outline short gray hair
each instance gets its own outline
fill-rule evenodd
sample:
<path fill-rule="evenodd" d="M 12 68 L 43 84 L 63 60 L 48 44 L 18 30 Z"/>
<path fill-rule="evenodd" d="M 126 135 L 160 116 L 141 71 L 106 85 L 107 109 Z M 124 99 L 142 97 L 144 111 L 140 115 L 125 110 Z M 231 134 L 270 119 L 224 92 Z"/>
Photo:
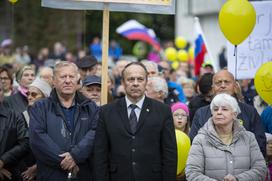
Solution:
<path fill-rule="evenodd" d="M 147 69 L 148 71 L 149 69 L 149 67 L 153 67 L 157 74 L 159 73 L 158 66 L 158 64 L 154 62 L 146 60 L 142 60 L 141 62 Z"/>
<path fill-rule="evenodd" d="M 77 74 L 77 78 L 79 79 L 80 77 L 79 70 L 78 72 L 78 67 L 74 63 L 66 61 L 57 61 L 54 67 L 53 72 L 54 78 L 56 74 L 59 70 L 60 69 L 63 67 L 65 67 L 69 66 L 74 67 L 75 70 Z"/>
<path fill-rule="evenodd" d="M 211 112 L 215 106 L 228 106 L 226 105 L 230 106 L 230 107 L 233 111 L 234 112 L 238 113 L 236 114 L 238 115 L 241 111 L 238 104 L 237 100 L 232 96 L 228 94 L 225 93 L 221 93 L 221 94 L 216 95 L 213 99 L 210 105 Z"/>
<path fill-rule="evenodd" d="M 160 77 L 149 77 L 148 79 L 148 83 L 149 82 L 151 83 L 154 90 L 155 91 L 157 92 L 162 91 L 164 95 L 164 97 L 165 99 L 168 95 L 168 86 L 165 79 Z"/>

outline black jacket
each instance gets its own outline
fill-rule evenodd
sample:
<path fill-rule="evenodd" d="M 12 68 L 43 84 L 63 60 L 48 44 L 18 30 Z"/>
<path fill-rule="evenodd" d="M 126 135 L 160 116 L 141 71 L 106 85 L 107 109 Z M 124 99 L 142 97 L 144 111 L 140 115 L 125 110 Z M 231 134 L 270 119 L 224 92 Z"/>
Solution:
<path fill-rule="evenodd" d="M 4 101 L 4 105 L 9 108 L 13 110 L 17 113 L 21 113 L 27 109 L 28 103 L 27 98 L 24 96 L 18 91 L 18 92 L 13 95 L 10 96 L 5 98 Z"/>
<path fill-rule="evenodd" d="M 137 125 L 135 134 L 131 131 L 128 116 L 125 98 L 116 101 L 101 108 L 101 113 L 97 127 L 94 156 L 95 162 L 95 171 L 96 181 L 175 181 L 176 177 L 177 151 L 173 120 L 170 108 L 166 105 L 146 97 L 143 104 Z"/>
<path fill-rule="evenodd" d="M 239 106 L 241 110 L 241 112 L 238 116 L 238 118 L 242 120 L 242 123 L 246 130 L 247 130 L 255 134 L 256 139 L 263 154 L 264 155 L 266 155 L 266 140 L 264 128 L 259 115 L 254 107 L 246 104 L 244 103 L 239 102 Z M 211 114 L 210 105 L 206 106 L 198 109 L 194 117 L 191 129 L 189 135 L 189 136 L 192 142 L 194 138 L 197 135 L 198 131 L 208 120 L 212 115 Z"/>
<path fill-rule="evenodd" d="M 4 168 L 8 169 L 12 174 L 12 178 L 13 180 L 17 180 L 20 175 L 18 164 L 18 163 L 29 150 L 28 138 L 28 134 L 25 121 L 21 115 L 17 114 L 13 111 L 4 107 L 3 104 L 0 104 L 0 159 L 5 163 Z"/>
<path fill-rule="evenodd" d="M 188 106 L 189 107 L 190 123 L 191 124 L 190 127 L 192 124 L 192 122 L 195 114 L 198 109 L 205 106 L 210 104 L 210 102 L 206 101 L 204 96 L 202 95 L 198 95 L 194 97 L 193 97 Z"/>
<path fill-rule="evenodd" d="M 65 152 L 69 152 L 79 167 L 80 171 L 79 170 L 78 180 L 82 180 L 87 181 L 91 179 L 91 169 L 90 158 L 92 151 L 94 142 L 96 125 L 98 117 L 98 112 L 99 110 L 95 103 L 90 100 L 79 93 L 76 93 L 75 99 L 76 109 L 74 119 L 74 132 L 70 132 L 67 127 L 65 117 L 60 106 L 60 103 L 55 90 L 53 90 L 49 98 L 38 101 L 29 109 L 30 121 L 30 143 L 33 153 L 37 160 L 37 165 L 38 169 L 37 178 L 40 181 L 66 181 L 67 173 L 60 168 L 60 164 L 62 159 L 59 155 Z"/>

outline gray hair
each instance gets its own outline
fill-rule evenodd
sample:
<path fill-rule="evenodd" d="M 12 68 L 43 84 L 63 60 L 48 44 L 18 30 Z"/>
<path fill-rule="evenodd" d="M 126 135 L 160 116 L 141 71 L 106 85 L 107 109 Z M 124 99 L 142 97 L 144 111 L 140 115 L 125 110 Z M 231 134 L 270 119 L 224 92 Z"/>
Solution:
<path fill-rule="evenodd" d="M 215 106 L 229 106 L 233 111 L 234 112 L 238 113 L 236 114 L 238 115 L 241 111 L 239 107 L 238 103 L 236 99 L 230 95 L 225 93 L 221 93 L 221 94 L 216 95 L 213 99 L 210 105 L 211 112 Z"/>
<path fill-rule="evenodd" d="M 43 66 L 44 67 L 40 67 L 38 73 L 39 77 L 40 76 L 45 72 L 51 72 L 52 71 L 53 73 L 53 69 L 51 67 Z"/>
<path fill-rule="evenodd" d="M 79 75 L 78 67 L 74 63 L 66 61 L 57 61 L 54 67 L 53 74 L 55 78 L 56 73 L 63 67 L 67 67 L 70 66 L 74 68 L 76 72 L 78 80 L 80 77 L 80 73 Z"/>
<path fill-rule="evenodd" d="M 168 95 L 168 86 L 165 79 L 160 77 L 149 77 L 148 79 L 148 83 L 149 82 L 151 83 L 154 90 L 154 91 L 158 92 L 162 91 L 164 95 L 164 97 L 165 99 Z"/>
<path fill-rule="evenodd" d="M 158 68 L 158 64 L 154 62 L 146 60 L 142 60 L 141 62 L 147 69 L 148 71 L 149 69 L 149 67 L 153 67 L 157 74 L 159 73 Z"/>

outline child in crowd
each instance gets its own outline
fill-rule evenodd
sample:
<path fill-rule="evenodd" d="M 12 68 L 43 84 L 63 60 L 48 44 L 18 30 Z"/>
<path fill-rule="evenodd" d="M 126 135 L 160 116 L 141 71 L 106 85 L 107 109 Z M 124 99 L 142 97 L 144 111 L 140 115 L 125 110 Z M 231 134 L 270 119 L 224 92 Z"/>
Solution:
<path fill-rule="evenodd" d="M 175 129 L 179 130 L 183 132 L 188 135 L 189 131 L 189 110 L 186 104 L 179 102 L 175 103 L 171 106 L 171 109 L 173 117 Z M 186 177 L 184 172 L 183 172 L 178 175 L 177 176 L 176 181 L 186 181 Z"/>
<path fill-rule="evenodd" d="M 187 134 L 189 133 L 189 110 L 186 104 L 179 102 L 175 103 L 171 106 L 171 107 L 174 123 L 175 129 L 182 131 Z"/>

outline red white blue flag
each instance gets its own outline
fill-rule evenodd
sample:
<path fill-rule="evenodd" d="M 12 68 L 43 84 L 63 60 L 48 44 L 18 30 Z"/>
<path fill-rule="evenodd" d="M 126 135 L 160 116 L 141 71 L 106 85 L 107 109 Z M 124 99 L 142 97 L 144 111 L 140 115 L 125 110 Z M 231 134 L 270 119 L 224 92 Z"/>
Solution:
<path fill-rule="evenodd" d="M 146 27 L 135 20 L 129 20 L 117 28 L 116 32 L 120 34 L 130 40 L 140 40 L 146 42 L 155 48 L 155 49 L 160 50 L 160 44 L 157 39 L 156 36 L 155 32 L 151 29 L 146 28 Z"/>
<path fill-rule="evenodd" d="M 207 47 L 205 43 L 204 36 L 202 29 L 199 22 L 198 18 L 195 18 L 194 26 L 195 36 L 195 62 L 194 71 L 196 76 L 198 76 L 200 73 L 200 69 L 204 61 L 206 53 L 207 53 Z"/>

